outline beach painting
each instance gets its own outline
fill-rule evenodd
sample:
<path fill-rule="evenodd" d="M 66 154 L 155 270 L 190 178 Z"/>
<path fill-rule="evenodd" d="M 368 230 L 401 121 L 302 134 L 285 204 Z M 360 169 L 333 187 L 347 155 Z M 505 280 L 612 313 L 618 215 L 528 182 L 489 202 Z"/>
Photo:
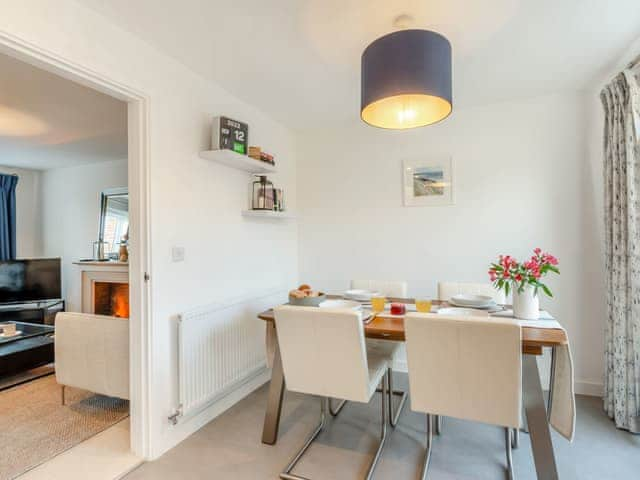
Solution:
<path fill-rule="evenodd" d="M 451 157 L 444 157 L 440 158 L 428 159 L 420 160 L 416 159 L 403 161 L 404 175 L 404 204 L 407 206 L 430 206 L 449 205 L 453 204 L 452 161 Z"/>

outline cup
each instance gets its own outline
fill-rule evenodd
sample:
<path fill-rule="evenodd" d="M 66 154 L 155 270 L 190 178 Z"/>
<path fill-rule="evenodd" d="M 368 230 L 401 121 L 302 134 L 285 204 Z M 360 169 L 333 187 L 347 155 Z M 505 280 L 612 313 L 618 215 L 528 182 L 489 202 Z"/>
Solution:
<path fill-rule="evenodd" d="M 425 313 L 430 313 L 432 305 L 432 301 L 431 300 L 421 299 L 416 299 L 415 301 L 416 309 L 418 312 Z"/>
<path fill-rule="evenodd" d="M 406 312 L 406 308 L 405 304 L 401 303 L 392 303 L 391 306 L 390 311 L 392 315 L 404 315 Z"/>
<path fill-rule="evenodd" d="M 377 313 L 380 312 L 384 311 L 386 301 L 386 297 L 372 297 L 371 300 L 372 311 Z"/>

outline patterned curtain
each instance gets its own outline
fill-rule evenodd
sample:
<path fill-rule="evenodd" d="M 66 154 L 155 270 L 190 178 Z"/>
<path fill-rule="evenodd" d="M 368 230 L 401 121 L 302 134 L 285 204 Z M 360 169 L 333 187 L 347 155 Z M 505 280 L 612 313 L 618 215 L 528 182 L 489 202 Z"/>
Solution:
<path fill-rule="evenodd" d="M 605 334 L 605 358 L 604 407 L 607 414 L 614 420 L 617 427 L 640 434 L 640 87 L 637 80 L 628 69 L 620 74 L 600 93 L 605 112 L 604 147 L 605 237 L 605 255 L 607 290 L 607 314 Z"/>
<path fill-rule="evenodd" d="M 10 175 L 0 174 L 0 260 L 11 260 L 16 258 L 16 188 L 19 178 L 15 175 Z"/>

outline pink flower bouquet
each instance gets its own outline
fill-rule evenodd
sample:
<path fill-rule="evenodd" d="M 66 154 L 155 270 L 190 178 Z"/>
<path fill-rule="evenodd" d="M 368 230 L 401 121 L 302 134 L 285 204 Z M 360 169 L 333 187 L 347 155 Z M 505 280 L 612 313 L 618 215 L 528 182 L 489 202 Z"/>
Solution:
<path fill-rule="evenodd" d="M 551 290 L 540 279 L 550 272 L 559 274 L 558 263 L 557 258 L 550 254 L 542 252 L 541 248 L 536 248 L 533 255 L 528 261 L 520 262 L 508 255 L 500 255 L 497 263 L 492 263 L 488 272 L 490 279 L 497 290 L 504 290 L 507 296 L 512 289 L 517 291 L 518 293 L 522 293 L 527 285 L 533 286 L 535 296 L 540 288 L 549 297 L 553 296 Z"/>

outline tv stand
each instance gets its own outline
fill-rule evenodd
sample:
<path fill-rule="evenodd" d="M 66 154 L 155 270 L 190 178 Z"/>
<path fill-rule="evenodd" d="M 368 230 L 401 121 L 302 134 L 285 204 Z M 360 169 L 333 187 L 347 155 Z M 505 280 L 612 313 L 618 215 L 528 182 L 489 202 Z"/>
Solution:
<path fill-rule="evenodd" d="M 50 325 L 54 325 L 55 315 L 65 310 L 65 301 L 61 299 L 52 300 L 26 303 L 20 304 L 8 304 L 0 305 L 0 322 L 11 321 L 15 321 L 27 323 Z"/>

